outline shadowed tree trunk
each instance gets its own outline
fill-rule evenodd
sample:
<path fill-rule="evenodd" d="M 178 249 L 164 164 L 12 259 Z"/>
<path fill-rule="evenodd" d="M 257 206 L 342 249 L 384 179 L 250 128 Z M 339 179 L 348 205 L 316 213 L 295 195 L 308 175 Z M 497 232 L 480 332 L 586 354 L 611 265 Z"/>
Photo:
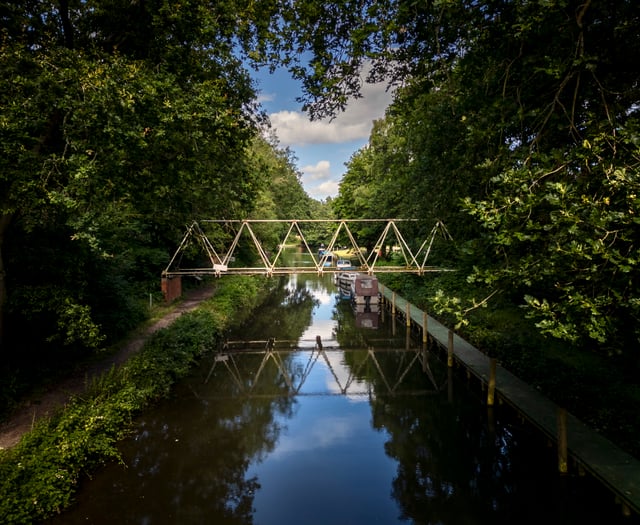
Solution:
<path fill-rule="evenodd" d="M 0 218 L 0 354 L 2 353 L 4 337 L 4 315 L 7 298 L 6 275 L 2 250 L 3 250 L 4 240 L 4 236 L 12 218 L 12 214 L 3 214 Z"/>

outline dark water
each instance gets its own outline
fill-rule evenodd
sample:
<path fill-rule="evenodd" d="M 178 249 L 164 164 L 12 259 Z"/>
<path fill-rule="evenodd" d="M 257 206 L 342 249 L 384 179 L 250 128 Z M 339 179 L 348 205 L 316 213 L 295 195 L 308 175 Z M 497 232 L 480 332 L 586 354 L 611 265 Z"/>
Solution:
<path fill-rule="evenodd" d="M 274 349 L 265 351 L 265 344 L 230 344 L 228 353 L 209 357 L 187 382 L 179 386 L 174 397 L 140 418 L 135 435 L 122 444 L 123 465 L 110 465 L 84 484 L 74 508 L 51 523 L 159 524 L 354 525 L 411 523 L 420 524 L 454 524 L 626 523 L 609 494 L 587 477 L 557 475 L 553 449 L 533 430 L 518 421 L 506 406 L 488 412 L 479 395 L 441 364 L 435 352 L 426 352 L 387 317 L 377 328 L 361 329 L 348 304 L 337 301 L 331 278 L 293 276 L 246 327 L 229 336 L 231 340 L 261 341 L 276 338 Z M 324 346 L 315 346 L 319 335 Z"/>

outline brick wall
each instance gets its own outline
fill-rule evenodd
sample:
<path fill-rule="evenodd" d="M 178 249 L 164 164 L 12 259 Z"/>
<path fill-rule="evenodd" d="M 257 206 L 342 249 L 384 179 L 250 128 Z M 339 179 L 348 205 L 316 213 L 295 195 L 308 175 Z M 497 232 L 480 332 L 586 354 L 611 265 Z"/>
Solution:
<path fill-rule="evenodd" d="M 181 276 L 177 276 L 173 277 L 162 277 L 161 282 L 161 287 L 165 302 L 170 303 L 182 295 Z"/>

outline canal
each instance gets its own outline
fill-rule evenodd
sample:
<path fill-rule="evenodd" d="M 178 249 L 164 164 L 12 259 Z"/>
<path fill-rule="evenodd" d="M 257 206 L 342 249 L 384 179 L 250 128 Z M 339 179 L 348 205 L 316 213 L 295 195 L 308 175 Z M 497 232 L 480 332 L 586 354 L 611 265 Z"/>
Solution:
<path fill-rule="evenodd" d="M 435 349 L 424 350 L 388 313 L 354 313 L 350 304 L 337 298 L 332 276 L 289 276 L 248 324 L 230 335 L 228 346 L 210 355 L 176 391 L 174 397 L 139 417 L 134 434 L 121 445 L 123 463 L 108 466 L 83 483 L 75 505 L 51 524 L 185 524 L 284 525 L 455 524 L 627 523 L 609 494 L 588 477 L 557 475 L 554 447 L 503 406 L 488 410 L 480 393 L 469 389 L 463 377 L 452 374 Z"/>

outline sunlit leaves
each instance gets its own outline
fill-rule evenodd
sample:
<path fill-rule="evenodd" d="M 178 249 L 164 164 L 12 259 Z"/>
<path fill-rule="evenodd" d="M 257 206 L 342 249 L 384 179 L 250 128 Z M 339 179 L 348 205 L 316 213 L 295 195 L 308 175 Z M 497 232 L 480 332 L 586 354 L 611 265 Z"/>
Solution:
<path fill-rule="evenodd" d="M 88 306 L 75 303 L 72 299 L 68 298 L 60 305 L 58 321 L 58 332 L 62 337 L 65 345 L 81 345 L 87 348 L 97 349 L 104 342 L 105 338 L 100 329 L 92 319 L 90 308 Z"/>
<path fill-rule="evenodd" d="M 399 73 L 405 84 L 385 119 L 384 134 L 372 133 L 370 148 L 359 153 L 344 179 L 336 205 L 366 214 L 368 203 L 354 204 L 359 195 L 366 194 L 378 209 L 411 209 L 411 215 L 434 216 L 445 221 L 456 238 L 467 243 L 460 251 L 462 265 L 474 267 L 469 278 L 476 285 L 500 289 L 536 320 L 541 331 L 560 338 L 609 350 L 637 345 L 639 312 L 636 299 L 638 286 L 638 172 L 640 165 L 638 67 L 632 56 L 640 51 L 637 36 L 627 21 L 640 19 L 638 3 L 623 0 L 610 4 L 564 0 L 560 2 L 469 2 L 387 3 L 376 12 L 388 14 L 377 32 L 370 33 L 368 42 L 395 42 L 394 59 L 403 63 L 397 67 L 380 49 L 366 48 L 366 58 L 388 62 L 375 71 Z M 435 298 L 445 311 L 465 307 Z M 362 26 L 352 27 L 356 42 L 365 39 Z M 375 146 L 376 141 L 385 146 L 397 145 L 403 154 Z M 360 45 L 358 58 L 365 57 L 365 47 Z M 327 95 L 336 85 L 326 82 Z"/>
<path fill-rule="evenodd" d="M 510 171 L 495 179 L 491 201 L 465 201 L 470 213 L 491 232 L 490 238 L 503 265 L 477 272 L 476 277 L 496 283 L 505 280 L 528 290 L 525 304 L 543 332 L 575 342 L 588 338 L 610 348 L 616 347 L 616 341 L 633 336 L 633 325 L 624 324 L 640 317 L 635 299 L 640 258 L 637 229 L 639 178 L 636 164 L 616 167 L 597 163 L 592 158 L 589 176 L 572 176 L 568 166 L 553 173 L 525 168 Z M 626 159 L 622 157 L 617 161 L 623 163 Z M 625 134 L 621 128 L 619 135 Z"/>

